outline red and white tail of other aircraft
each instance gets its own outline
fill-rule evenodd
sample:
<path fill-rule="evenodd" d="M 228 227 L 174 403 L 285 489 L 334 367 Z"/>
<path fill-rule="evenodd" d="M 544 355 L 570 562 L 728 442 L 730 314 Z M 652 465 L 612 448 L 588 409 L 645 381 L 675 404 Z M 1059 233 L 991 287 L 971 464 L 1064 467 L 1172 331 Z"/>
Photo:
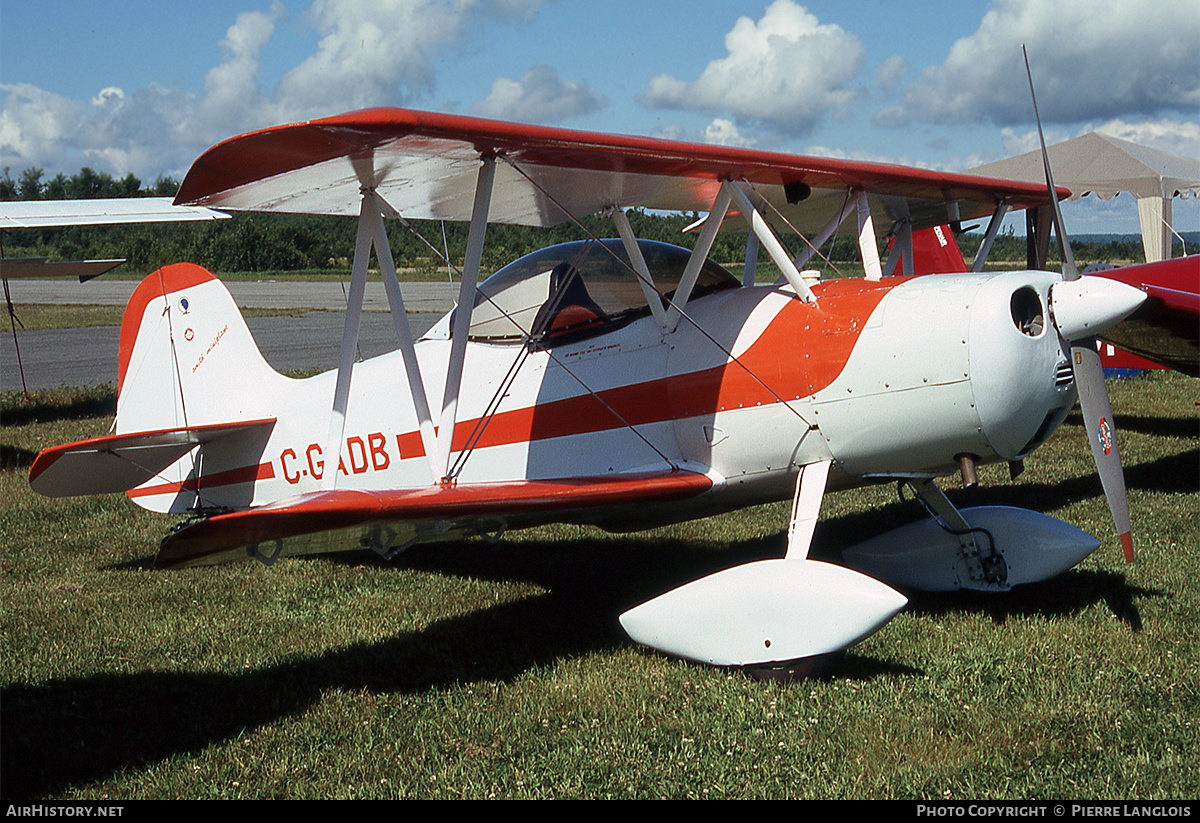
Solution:
<path fill-rule="evenodd" d="M 1081 396 L 1121 543 L 1133 549 L 1112 419 L 1093 343 L 1147 301 L 1147 290 L 1107 277 L 1035 270 L 983 272 L 982 261 L 1005 211 L 1057 204 L 1065 189 L 892 166 L 531 126 L 395 109 L 376 109 L 240 135 L 205 152 L 188 172 L 175 202 L 212 209 L 356 216 L 359 228 L 338 369 L 303 380 L 279 375 L 264 361 L 223 284 L 197 265 L 171 265 L 145 278 L 128 305 L 121 330 L 118 409 L 113 435 L 44 450 L 31 468 L 32 487 L 47 496 L 126 492 L 137 505 L 187 518 L 159 547 L 158 566 L 173 567 L 369 547 L 389 558 L 413 543 L 557 521 L 628 531 L 781 499 L 793 499 L 784 557 L 737 566 L 662 594 L 620 616 L 632 639 L 672 654 L 721 666 L 778 666 L 837 652 L 878 630 L 906 604 L 906 589 L 1001 591 L 1062 573 L 1098 548 L 1099 540 L 1044 514 L 1002 506 L 957 511 L 935 481 L 994 462 L 1019 463 L 1046 441 Z M 470 221 L 457 307 L 418 340 L 410 333 L 384 226 L 396 218 Z M 930 518 L 848 550 L 842 566 L 809 558 L 813 528 L 826 492 L 884 481 L 905 482 L 928 508 Z M 913 240 L 924 229 L 983 217 L 993 221 L 980 258 L 933 277 L 911 271 Z M 534 252 L 479 282 L 479 262 L 490 222 L 545 226 L 576 220 L 584 239 Z M 397 338 L 395 352 L 359 363 L 355 355 L 362 296 L 373 252 L 388 294 Z M 626 216 L 629 208 L 703 212 L 693 250 L 637 239 Z M 859 236 L 866 278 L 822 279 L 806 267 L 815 250 L 841 228 Z M 714 236 L 725 226 L 750 227 L 745 269 L 736 275 L 708 259 Z M 754 275 L 760 249 L 782 273 L 777 282 L 759 286 Z M 900 252 L 881 260 L 876 240 L 891 236 Z M 599 215 L 610 228 L 585 230 L 581 219 Z"/>

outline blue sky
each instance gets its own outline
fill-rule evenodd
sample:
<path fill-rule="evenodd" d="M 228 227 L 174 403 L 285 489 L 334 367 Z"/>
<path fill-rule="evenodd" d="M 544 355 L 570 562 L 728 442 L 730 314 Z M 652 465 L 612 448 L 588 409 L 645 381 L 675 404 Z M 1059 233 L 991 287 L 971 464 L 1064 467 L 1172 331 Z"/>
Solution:
<path fill-rule="evenodd" d="M 72 174 L 84 166 L 150 181 L 161 175 L 180 176 L 207 146 L 243 131 L 375 105 L 396 105 L 587 129 L 743 144 L 767 149 L 961 170 L 1037 147 L 1020 46 L 1029 47 L 1043 120 L 1051 143 L 1095 130 L 1185 156 L 1200 157 L 1200 0 L 957 0 L 771 0 L 654 0 L 207 0 L 201 3 L 124 0 L 120 3 L 0 0 L 0 165 L 14 177 L 28 167 Z M 1134 200 L 1125 195 L 1105 204 L 1089 197 L 1066 212 L 1072 233 L 1138 230 Z M 1196 198 L 1175 204 L 1177 228 L 1200 230 Z"/>

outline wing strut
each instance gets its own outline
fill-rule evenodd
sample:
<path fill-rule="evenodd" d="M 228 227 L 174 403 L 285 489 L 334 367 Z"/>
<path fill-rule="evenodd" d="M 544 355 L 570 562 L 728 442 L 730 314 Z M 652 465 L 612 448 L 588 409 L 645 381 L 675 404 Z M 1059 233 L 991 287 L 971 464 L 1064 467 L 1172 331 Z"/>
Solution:
<path fill-rule="evenodd" d="M 431 416 L 392 256 L 383 222 L 380 197 L 372 190 L 364 188 L 359 218 L 354 259 L 336 382 L 325 454 L 329 456 L 323 482 L 325 489 L 336 487 L 350 386 L 357 349 L 365 284 L 372 248 L 378 261 L 418 421 L 424 449 L 430 461 L 432 480 L 436 475 L 433 462 L 435 440 Z"/>
<path fill-rule="evenodd" d="M 495 157 L 483 157 L 479 168 L 471 221 L 469 228 L 457 309 L 452 330 L 451 348 L 436 446 L 435 478 L 448 479 L 455 421 L 469 329 L 472 314 L 495 171 Z"/>
<path fill-rule="evenodd" d="M 842 224 L 853 210 L 858 215 L 858 240 L 867 280 L 877 281 L 882 278 L 883 270 L 866 192 L 860 189 L 853 189 L 848 194 L 847 200 L 842 207 L 812 239 L 794 262 L 794 267 L 798 269 L 804 265 Z"/>
<path fill-rule="evenodd" d="M 375 206 L 374 198 L 365 192 L 361 205 L 346 313 L 325 452 L 325 466 L 322 484 L 325 489 L 333 489 L 336 485 L 350 384 L 358 342 L 362 305 L 365 289 L 365 283 L 372 246 L 372 237 L 368 225 L 368 215 Z"/>
<path fill-rule="evenodd" d="M 773 262 L 778 266 L 785 278 L 799 296 L 806 302 L 816 302 L 816 298 L 801 276 L 796 266 L 766 221 L 738 183 L 727 182 L 723 185 L 728 187 L 734 203 L 741 211 L 751 228 L 753 233 L 766 249 Z"/>
<path fill-rule="evenodd" d="M 681 308 L 686 306 L 689 296 L 717 233 L 720 228 L 731 205 L 740 211 L 752 230 L 752 235 L 765 249 L 799 297 L 806 302 L 816 302 L 816 298 L 801 276 L 798 269 L 768 224 L 739 183 L 726 179 L 718 192 L 708 215 L 704 220 L 698 239 L 662 325 L 666 334 L 672 332 L 679 322 Z M 746 273 L 743 281 L 751 278 L 752 274 Z"/>
<path fill-rule="evenodd" d="M 812 239 L 794 261 L 797 268 L 804 266 L 815 254 L 819 254 L 819 250 L 837 230 L 855 208 L 855 202 L 852 196 L 848 196 L 841 208 Z"/>
<path fill-rule="evenodd" d="M 380 208 L 384 203 L 375 193 L 364 194 L 364 200 L 369 197 L 375 202 L 362 219 L 367 220 L 371 231 L 396 335 L 399 343 L 408 383 L 418 421 L 423 446 L 431 468 L 431 481 L 436 476 L 432 458 L 435 453 L 435 433 L 426 390 L 420 370 L 394 263 Z"/>
<path fill-rule="evenodd" d="M 887 260 L 883 268 L 884 276 L 893 276 L 898 263 L 902 265 L 902 274 L 906 277 L 911 277 L 914 271 L 913 260 L 913 230 L 912 223 L 907 219 L 897 224 L 893 236 L 894 240 Z"/>
<path fill-rule="evenodd" d="M 757 259 L 759 248 L 759 242 L 755 232 L 749 232 L 747 236 L 747 245 L 742 279 L 743 287 L 753 286 L 755 284 L 757 269 Z"/>
<path fill-rule="evenodd" d="M 669 333 L 675 329 L 681 316 L 681 309 L 686 306 L 703 264 L 707 258 L 713 242 L 723 222 L 729 207 L 733 187 L 723 184 L 717 194 L 708 216 L 705 220 L 694 248 L 676 289 L 674 298 L 666 313 L 664 332 Z"/>
<path fill-rule="evenodd" d="M 996 209 L 991 217 L 983 240 L 971 265 L 971 272 L 981 272 L 985 261 L 989 253 L 1004 217 L 1008 210 L 1008 204 L 1002 201 L 997 204 Z"/>
<path fill-rule="evenodd" d="M 877 281 L 882 278 L 882 268 L 874 229 L 866 192 L 860 189 L 855 192 L 855 205 L 858 218 L 860 251 L 864 265 L 866 280 Z"/>
<path fill-rule="evenodd" d="M 665 331 L 667 322 L 662 296 L 654 289 L 653 280 L 625 211 L 615 207 L 611 212 L 611 216 L 621 238 L 624 248 L 637 275 L 637 280 L 650 307 L 654 318 L 660 329 Z"/>

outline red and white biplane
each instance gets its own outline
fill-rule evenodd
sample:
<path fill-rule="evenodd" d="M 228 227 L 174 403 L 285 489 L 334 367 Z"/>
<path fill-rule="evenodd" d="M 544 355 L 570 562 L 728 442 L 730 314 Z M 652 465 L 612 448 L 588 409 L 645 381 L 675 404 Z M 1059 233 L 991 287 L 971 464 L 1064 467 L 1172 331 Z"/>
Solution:
<path fill-rule="evenodd" d="M 162 542 L 156 564 L 166 568 L 368 547 L 389 558 L 415 542 L 556 522 L 588 523 L 623 532 L 782 499 L 794 499 L 784 557 L 739 565 L 674 589 L 620 616 L 631 638 L 671 654 L 716 665 L 772 666 L 839 651 L 879 629 L 907 603 L 895 588 L 1001 590 L 1060 574 L 1098 548 L 1098 540 L 1048 515 L 1003 506 L 956 510 L 934 481 L 981 464 L 1021 461 L 1051 435 L 1080 396 L 1121 541 L 1133 549 L 1119 457 L 1093 337 L 1138 308 L 1145 292 L 1109 279 L 1037 270 L 984 272 L 981 265 L 1005 211 L 1056 204 L 1062 189 L 900 167 L 514 124 L 394 109 L 376 109 L 250 133 L 217 145 L 196 160 L 175 202 L 212 209 L 358 216 L 358 231 L 339 366 L 306 380 L 281 376 L 264 361 L 224 285 L 195 264 L 171 265 L 146 277 L 128 304 L 121 330 L 118 409 L 113 435 L 44 450 L 30 470 L 33 489 L 55 496 L 125 491 L 140 506 L 189 518 Z M 470 221 L 457 307 L 418 340 L 410 334 L 384 221 L 418 219 Z M 845 552 L 850 568 L 808 558 L 811 536 L 825 492 L 888 480 L 905 482 L 927 504 L 931 518 Z M 611 219 L 613 231 L 535 252 L 477 282 L 488 222 L 546 226 L 599 214 Z M 981 217 L 992 219 L 982 252 L 966 272 L 911 277 L 912 231 Z M 387 291 L 398 344 L 394 353 L 356 363 L 357 332 L 373 249 Z M 692 250 L 635 238 L 627 208 L 705 213 Z M 853 215 L 866 277 L 821 280 L 805 268 L 810 256 Z M 716 234 L 726 226 L 749 227 L 745 268 L 739 278 L 707 258 Z M 760 248 L 783 274 L 776 284 L 754 284 Z M 797 259 L 779 240 L 785 230 L 807 238 Z M 895 253 L 883 261 L 876 241 L 891 236 Z"/>

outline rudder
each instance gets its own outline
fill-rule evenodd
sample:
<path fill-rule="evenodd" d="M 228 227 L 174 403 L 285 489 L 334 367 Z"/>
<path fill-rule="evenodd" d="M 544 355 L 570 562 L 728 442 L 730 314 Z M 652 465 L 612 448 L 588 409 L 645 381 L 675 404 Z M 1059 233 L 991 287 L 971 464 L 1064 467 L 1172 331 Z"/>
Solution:
<path fill-rule="evenodd" d="M 147 276 L 132 294 L 123 319 L 120 340 L 117 416 L 114 437 L 137 446 L 164 437 L 187 440 L 195 445 L 171 464 L 159 469 L 127 494 L 137 505 L 156 511 L 185 512 L 207 507 L 242 508 L 252 504 L 257 483 L 271 466 L 261 458 L 279 409 L 287 407 L 291 380 L 275 371 L 263 358 L 227 288 L 203 267 L 183 263 L 167 266 Z M 169 459 L 169 446 L 158 449 Z"/>
<path fill-rule="evenodd" d="M 280 382 L 287 379 L 270 367 L 263 358 L 229 292 L 221 282 L 205 269 L 189 262 L 166 266 L 148 275 L 135 290 L 126 308 L 121 328 L 118 373 L 117 433 L 137 432 L 220 423 L 264 417 L 272 410 Z"/>

